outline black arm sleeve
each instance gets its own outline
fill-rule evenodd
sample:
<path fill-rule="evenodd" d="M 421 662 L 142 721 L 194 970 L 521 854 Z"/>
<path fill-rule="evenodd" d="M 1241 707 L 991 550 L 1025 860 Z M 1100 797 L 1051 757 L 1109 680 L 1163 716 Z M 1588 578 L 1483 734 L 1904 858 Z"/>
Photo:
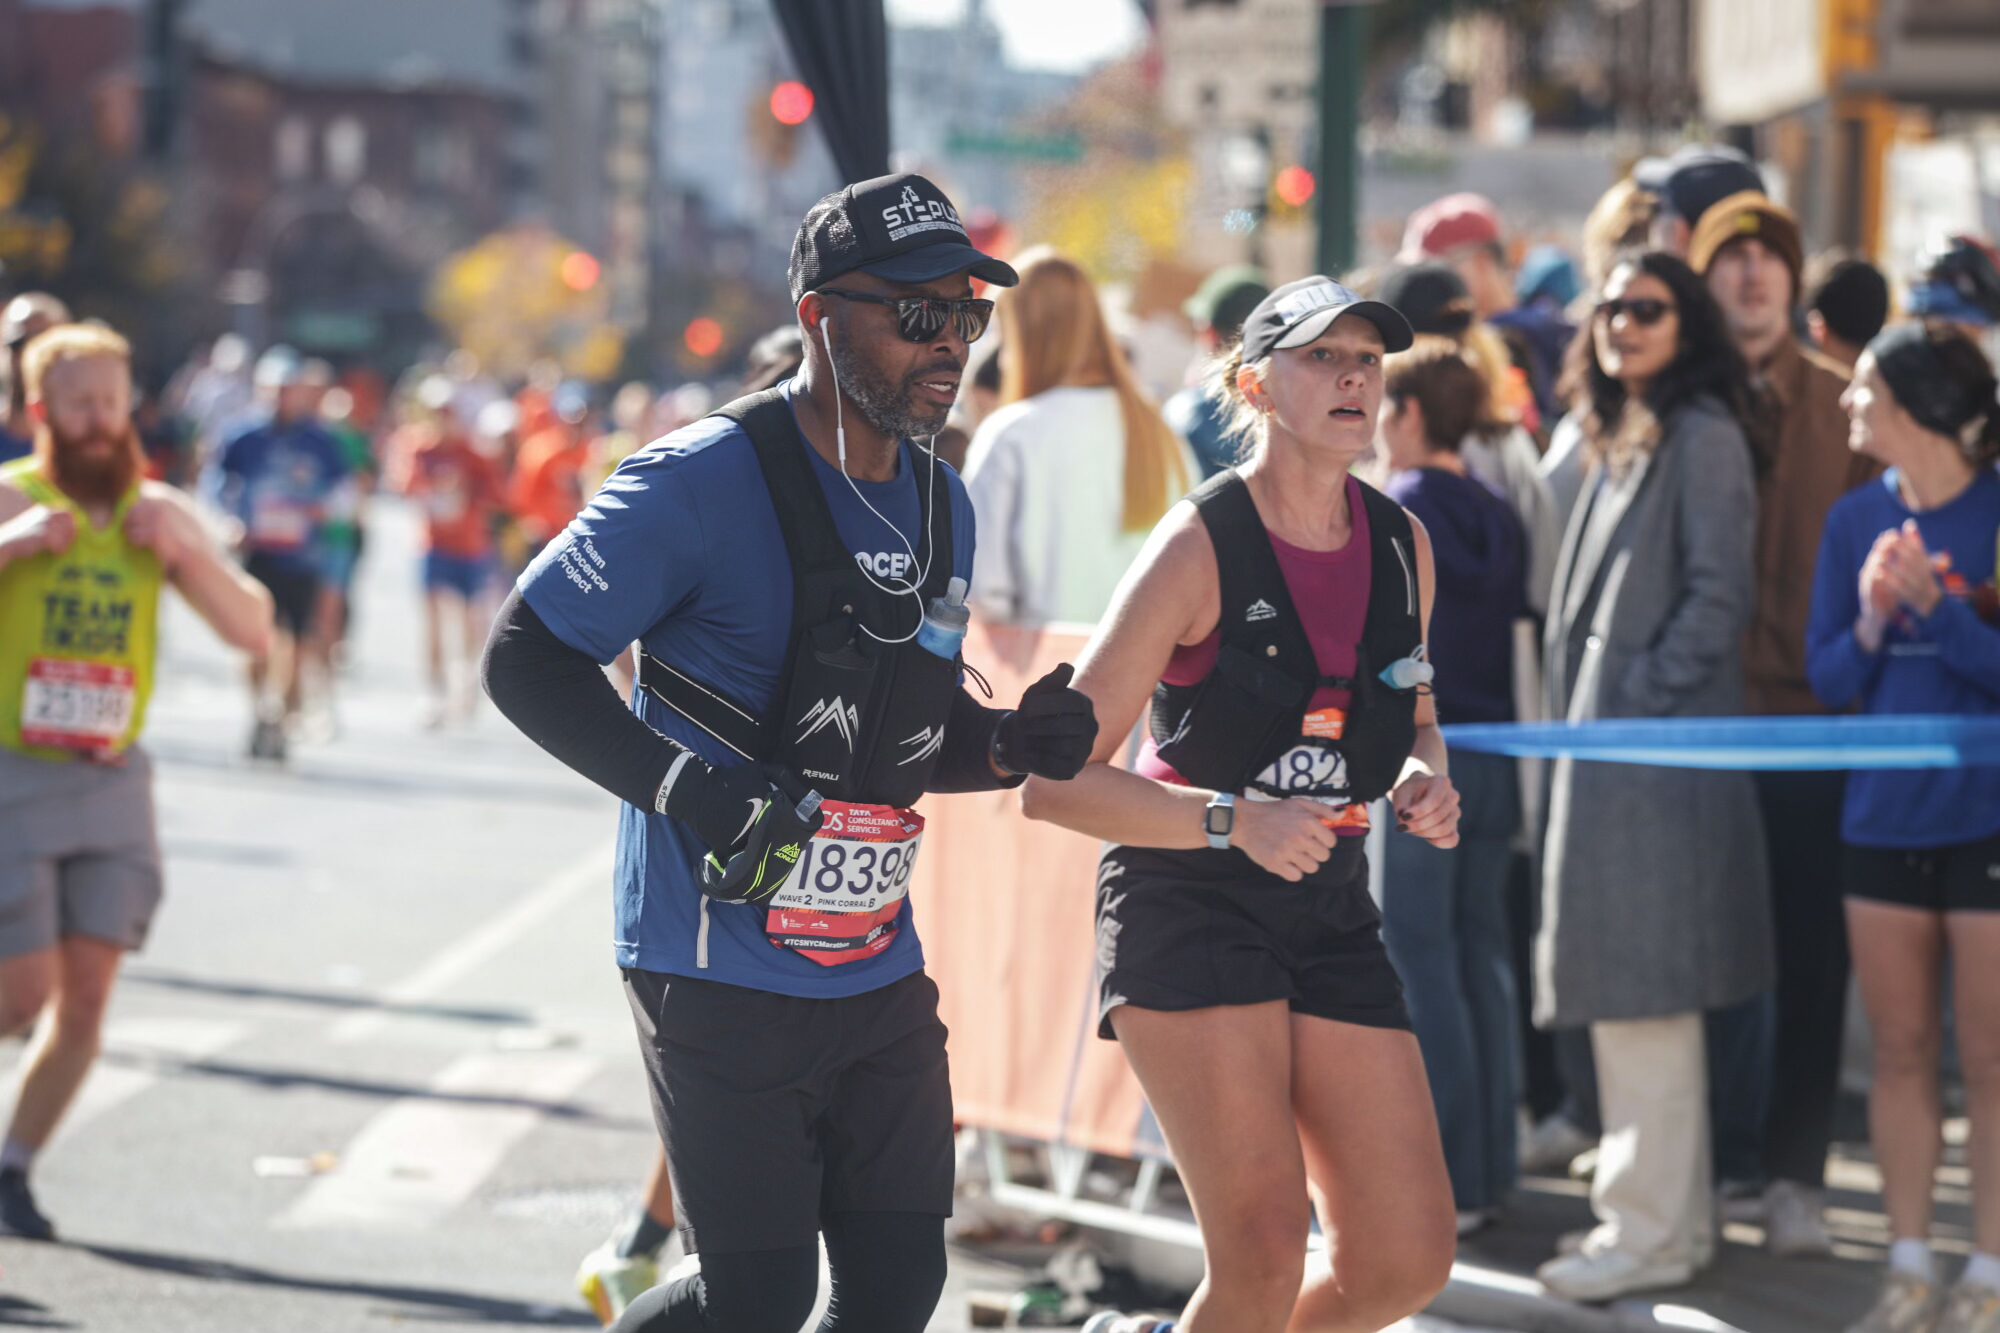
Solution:
<path fill-rule="evenodd" d="M 952 704 L 945 729 L 945 740 L 928 790 L 939 793 L 959 793 L 1011 789 L 1025 782 L 1026 774 L 1003 779 L 989 761 L 994 733 L 1000 721 L 1011 710 L 986 708 L 962 687 Z"/>
<path fill-rule="evenodd" d="M 568 767 L 640 809 L 652 812 L 659 787 L 683 747 L 653 731 L 627 707 L 597 662 L 561 641 L 516 590 L 508 598 L 497 617 L 481 662 L 484 690 L 501 712 L 527 736 Z"/>

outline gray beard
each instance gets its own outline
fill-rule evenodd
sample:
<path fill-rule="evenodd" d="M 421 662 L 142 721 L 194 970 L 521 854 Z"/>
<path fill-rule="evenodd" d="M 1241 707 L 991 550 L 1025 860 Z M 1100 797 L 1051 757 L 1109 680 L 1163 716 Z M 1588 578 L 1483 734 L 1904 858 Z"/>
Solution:
<path fill-rule="evenodd" d="M 838 378 L 838 387 L 872 428 L 893 439 L 929 438 L 941 430 L 948 416 L 948 409 L 923 406 L 915 403 L 915 381 L 897 385 L 843 344 L 837 342 L 832 349 L 832 362 Z"/>

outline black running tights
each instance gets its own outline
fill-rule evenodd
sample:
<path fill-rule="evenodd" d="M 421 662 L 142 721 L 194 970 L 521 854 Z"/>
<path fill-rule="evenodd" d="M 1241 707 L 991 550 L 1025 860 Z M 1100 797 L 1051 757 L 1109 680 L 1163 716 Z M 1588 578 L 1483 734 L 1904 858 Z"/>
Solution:
<path fill-rule="evenodd" d="M 832 1280 L 829 1308 L 816 1333 L 922 1333 L 942 1293 L 946 1272 L 942 1217 L 904 1212 L 853 1212 L 829 1217 L 824 1231 Z M 638 1298 L 613 1326 L 613 1333 L 800 1333 L 812 1311 L 818 1287 L 818 1246 L 809 1244 L 780 1250 L 701 1255 L 702 1272 L 652 1289 Z"/>

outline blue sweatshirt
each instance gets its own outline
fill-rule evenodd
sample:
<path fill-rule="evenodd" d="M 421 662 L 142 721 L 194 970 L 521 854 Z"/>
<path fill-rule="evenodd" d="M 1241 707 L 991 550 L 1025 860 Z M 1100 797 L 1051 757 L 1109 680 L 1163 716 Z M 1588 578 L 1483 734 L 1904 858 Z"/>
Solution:
<path fill-rule="evenodd" d="M 1392 475 L 1385 493 L 1418 518 L 1429 532 L 1437 581 L 1427 643 L 1436 673 L 1433 689 L 1439 720 L 1446 723 L 1505 722 L 1515 720 L 1512 673 L 1514 620 L 1526 613 L 1526 539 L 1522 523 L 1506 501 L 1478 480 L 1440 469 L 1419 467 Z"/>
<path fill-rule="evenodd" d="M 1808 628 L 1808 677 L 1815 694 L 1836 711 L 1859 703 L 1870 714 L 2000 715 L 2000 584 L 1996 584 L 1996 545 L 2000 545 L 2000 474 L 1983 468 L 1965 493 L 1936 510 L 1914 514 L 1902 501 L 1895 471 L 1844 496 L 1830 512 L 1820 554 Z M 1842 836 L 1853 845 L 1876 848 L 1929 849 L 1974 842 L 2000 833 L 2000 767 L 1959 769 L 1855 771 L 1847 790 Z M 1889 626 L 1878 653 L 1866 652 L 1853 633 L 1860 610 L 1858 583 L 1861 569 L 1878 535 L 1913 518 L 1929 551 L 1950 556 L 1944 596 L 1928 618 L 1906 610 Z"/>

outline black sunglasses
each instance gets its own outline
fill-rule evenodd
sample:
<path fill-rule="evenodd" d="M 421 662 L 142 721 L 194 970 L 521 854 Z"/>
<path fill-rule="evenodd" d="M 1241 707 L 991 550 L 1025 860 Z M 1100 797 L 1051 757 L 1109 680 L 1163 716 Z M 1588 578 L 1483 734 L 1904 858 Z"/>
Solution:
<path fill-rule="evenodd" d="M 961 340 L 969 344 L 979 339 L 987 329 L 994 310 L 994 302 L 986 299 L 950 299 L 919 297 L 892 298 L 836 289 L 820 289 L 820 295 L 896 308 L 900 337 L 912 343 L 929 343 L 942 332 L 949 320 Z"/>
<path fill-rule="evenodd" d="M 1623 314 L 1629 316 L 1632 322 L 1641 327 L 1650 327 L 1657 324 L 1668 314 L 1674 311 L 1675 307 L 1671 302 L 1653 298 L 1635 298 L 1629 299 L 1614 298 L 1600 301 L 1595 308 L 1595 315 L 1608 323 Z"/>

